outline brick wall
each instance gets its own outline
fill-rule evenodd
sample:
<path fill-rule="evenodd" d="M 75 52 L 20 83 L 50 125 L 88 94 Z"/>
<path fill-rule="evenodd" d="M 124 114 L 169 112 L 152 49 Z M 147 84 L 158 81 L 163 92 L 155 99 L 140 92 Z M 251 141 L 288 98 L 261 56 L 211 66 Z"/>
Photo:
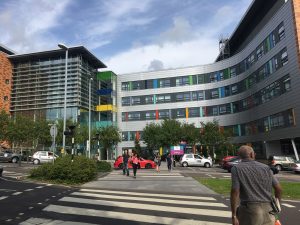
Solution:
<path fill-rule="evenodd" d="M 10 62 L 6 56 L 8 55 L 4 54 L 6 53 L 0 52 L 0 110 L 4 109 L 7 112 L 9 112 L 10 106 L 11 93 L 12 79 L 12 66 Z M 7 85 L 7 81 L 9 82 Z"/>
<path fill-rule="evenodd" d="M 294 19 L 296 35 L 296 39 L 298 55 L 298 60 L 299 66 L 300 68 L 300 0 L 293 0 Z"/>

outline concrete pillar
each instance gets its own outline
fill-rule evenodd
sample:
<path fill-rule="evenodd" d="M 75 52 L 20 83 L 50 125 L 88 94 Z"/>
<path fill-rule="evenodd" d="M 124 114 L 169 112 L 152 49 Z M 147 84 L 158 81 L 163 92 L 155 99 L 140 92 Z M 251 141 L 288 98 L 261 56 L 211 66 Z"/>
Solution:
<path fill-rule="evenodd" d="M 295 139 L 291 139 L 292 144 L 295 155 L 297 161 L 299 161 L 299 158 L 296 146 L 294 140 Z"/>

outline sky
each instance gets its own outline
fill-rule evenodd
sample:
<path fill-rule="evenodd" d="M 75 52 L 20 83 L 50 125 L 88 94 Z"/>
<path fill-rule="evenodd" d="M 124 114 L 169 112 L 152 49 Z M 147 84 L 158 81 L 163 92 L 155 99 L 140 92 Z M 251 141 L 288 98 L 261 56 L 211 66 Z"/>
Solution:
<path fill-rule="evenodd" d="M 219 37 L 230 37 L 249 6 L 253 0 L 0 0 L 0 44 L 5 46 L 19 54 L 53 49 L 57 49 L 57 43 L 63 43 L 68 47 L 83 45 L 97 57 L 113 71 L 118 74 L 193 66 L 213 63 L 219 52 Z"/>

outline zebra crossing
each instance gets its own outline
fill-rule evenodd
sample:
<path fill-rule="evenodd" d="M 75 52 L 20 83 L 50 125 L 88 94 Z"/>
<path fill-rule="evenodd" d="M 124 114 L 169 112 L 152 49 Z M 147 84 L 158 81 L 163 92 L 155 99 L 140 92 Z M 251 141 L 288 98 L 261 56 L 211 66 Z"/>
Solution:
<path fill-rule="evenodd" d="M 56 202 L 47 206 L 42 210 L 41 217 L 32 217 L 21 223 L 21 225 L 38 224 L 108 224 L 136 225 L 139 224 L 190 225 L 229 225 L 231 220 L 231 213 L 228 206 L 224 204 L 221 200 L 214 196 L 208 196 L 176 194 L 167 194 L 150 192 L 109 190 L 105 189 L 91 189 L 83 188 L 73 192 L 69 195 L 61 198 Z"/>
<path fill-rule="evenodd" d="M 6 178 L 10 178 L 17 179 L 20 177 L 25 176 L 25 175 L 24 173 L 20 173 L 11 171 L 3 171 L 3 172 L 2 176 Z"/>

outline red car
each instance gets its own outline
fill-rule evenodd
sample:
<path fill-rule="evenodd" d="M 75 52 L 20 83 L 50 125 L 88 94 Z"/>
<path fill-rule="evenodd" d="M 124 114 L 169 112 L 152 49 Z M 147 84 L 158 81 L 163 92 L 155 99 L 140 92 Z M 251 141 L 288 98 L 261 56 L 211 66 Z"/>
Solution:
<path fill-rule="evenodd" d="M 151 169 L 156 167 L 156 163 L 155 162 L 151 160 L 147 160 L 142 158 L 139 158 L 139 165 L 138 169 L 139 168 Z M 114 164 L 114 168 L 117 169 L 122 169 L 123 167 L 123 157 L 121 156 L 117 156 L 119 157 L 115 160 Z M 132 168 L 132 164 L 129 159 L 128 166 L 128 168 Z"/>
<path fill-rule="evenodd" d="M 221 168 L 226 169 L 224 167 L 227 162 L 234 158 L 237 158 L 237 156 L 225 156 L 220 163 Z"/>

